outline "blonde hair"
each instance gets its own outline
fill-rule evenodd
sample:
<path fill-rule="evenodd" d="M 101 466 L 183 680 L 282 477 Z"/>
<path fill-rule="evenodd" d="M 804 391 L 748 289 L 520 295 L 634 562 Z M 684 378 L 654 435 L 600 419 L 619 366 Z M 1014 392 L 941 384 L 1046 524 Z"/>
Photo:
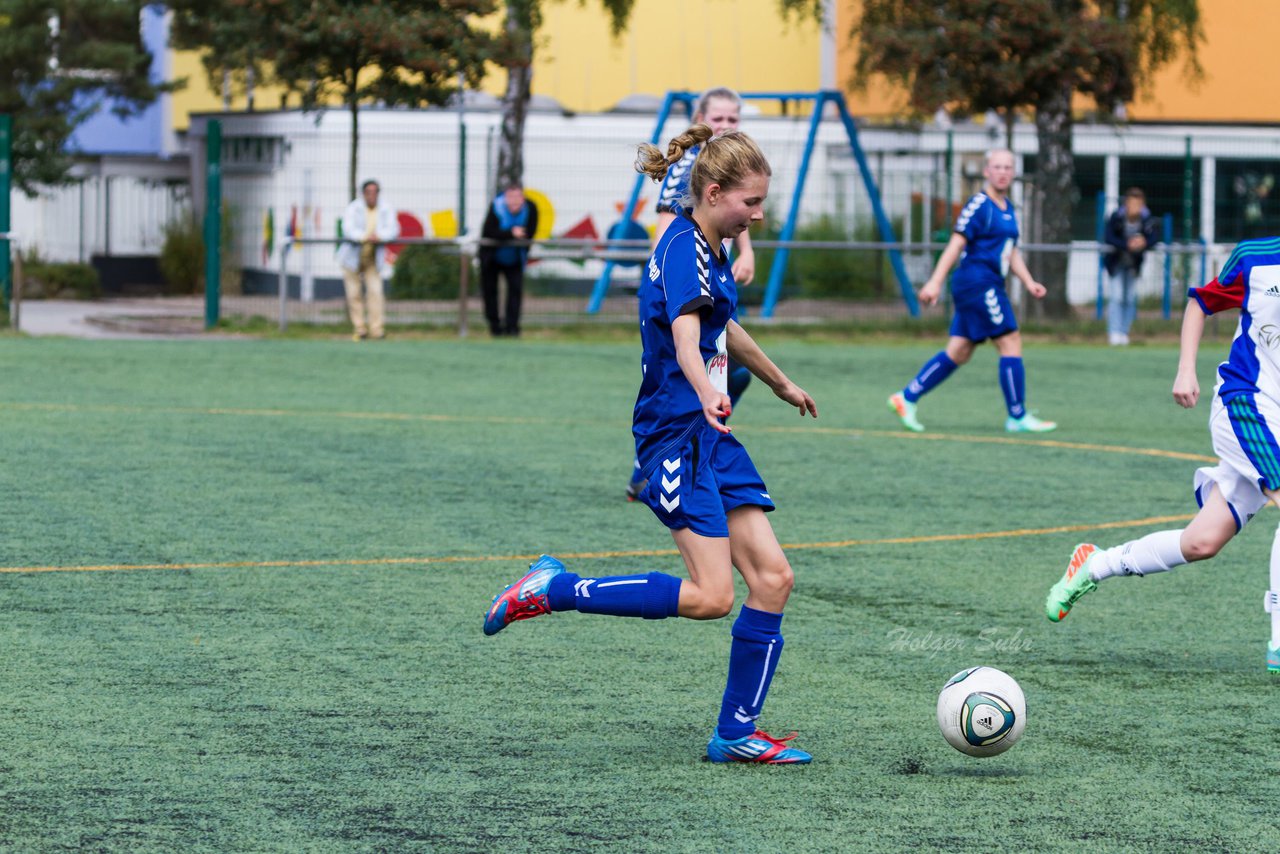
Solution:
<path fill-rule="evenodd" d="M 669 168 L 680 161 L 693 146 L 701 146 L 690 172 L 688 197 L 680 200 L 681 207 L 692 209 L 701 199 L 706 188 L 711 184 L 717 184 L 726 190 L 738 187 L 751 175 L 772 176 L 772 170 L 761 150 L 751 137 L 740 131 L 731 131 L 715 136 L 708 125 L 696 124 L 671 140 L 665 154 L 656 146 L 646 143 L 638 146 L 635 168 L 657 182 L 664 180 Z"/>

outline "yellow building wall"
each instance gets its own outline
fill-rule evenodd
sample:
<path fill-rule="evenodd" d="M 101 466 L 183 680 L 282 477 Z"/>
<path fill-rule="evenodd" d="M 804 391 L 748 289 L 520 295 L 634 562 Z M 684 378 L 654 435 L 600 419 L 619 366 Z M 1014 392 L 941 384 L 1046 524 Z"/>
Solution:
<path fill-rule="evenodd" d="M 1276 53 L 1280 44 L 1280 4 L 1272 0 L 1199 0 L 1206 39 L 1197 52 L 1205 75 L 1199 84 L 1188 82 L 1181 59 L 1156 74 L 1129 110 L 1130 119 L 1137 120 L 1240 122 L 1280 122 L 1280 103 L 1270 94 L 1276 75 Z"/>
<path fill-rule="evenodd" d="M 554 98 L 571 111 L 604 111 L 631 93 L 659 95 L 674 89 L 698 91 L 717 85 L 739 90 L 812 91 L 819 88 L 821 75 L 820 27 L 814 21 L 783 20 L 775 0 L 636 0 L 627 30 L 615 39 L 610 35 L 608 19 L 595 0 L 585 0 L 585 5 L 570 2 L 543 2 L 544 23 L 535 52 L 533 92 Z M 505 85 L 505 71 L 490 74 L 483 88 L 498 95 Z"/>
<path fill-rule="evenodd" d="M 820 88 L 823 75 L 819 26 L 812 21 L 783 20 L 772 0 L 637 0 L 628 29 L 615 40 L 596 0 L 547 2 L 535 57 L 533 92 L 555 98 L 573 112 L 606 110 L 630 93 L 660 94 L 670 89 L 700 90 L 718 84 L 744 90 L 811 90 Z M 1274 63 L 1268 59 L 1280 43 L 1280 4 L 1273 0 L 1200 0 L 1206 38 L 1199 48 L 1204 77 L 1198 84 L 1188 81 L 1181 59 L 1154 76 L 1128 111 L 1132 120 L 1246 122 L 1280 122 L 1280 102 L 1268 96 Z M 901 115 L 908 104 L 904 91 L 883 80 L 873 81 L 862 93 L 850 90 L 854 55 L 849 33 L 859 7 L 857 0 L 836 0 L 833 65 L 827 77 L 848 94 L 855 115 L 886 118 Z M 190 113 L 222 110 L 221 92 L 210 87 L 195 52 L 174 52 L 173 74 L 188 79 L 188 87 L 172 95 L 174 130 L 186 130 Z M 258 110 L 279 108 L 281 89 L 259 86 L 254 100 Z M 482 88 L 499 95 L 505 86 L 505 72 L 492 68 Z M 244 98 L 236 98 L 231 108 L 244 109 Z"/>
<path fill-rule="evenodd" d="M 171 95 L 173 130 L 182 131 L 188 129 L 190 114 L 195 113 L 217 112 L 223 109 L 222 91 L 210 87 L 207 74 L 197 52 L 190 51 L 174 51 L 172 57 L 172 73 L 175 79 L 185 77 L 188 85 Z M 258 86 L 255 90 L 255 110 L 274 110 L 280 107 L 282 87 Z M 231 110 L 242 110 L 246 108 L 245 97 L 232 98 Z"/>
<path fill-rule="evenodd" d="M 1270 59 L 1280 44 L 1280 4 L 1273 0 L 1199 0 L 1205 37 L 1198 50 L 1205 77 L 1198 85 L 1188 81 L 1181 56 L 1147 82 L 1127 112 L 1131 121 L 1243 122 L 1280 122 L 1280 101 L 1269 96 L 1270 83 L 1276 76 L 1274 59 Z M 857 115 L 880 117 L 900 115 L 908 103 L 903 89 L 882 80 L 874 82 L 863 93 L 850 93 L 850 108 Z M 835 72 L 839 87 L 849 94 L 855 54 L 849 35 L 861 5 L 855 0 L 846 0 L 837 6 L 836 42 L 838 46 Z M 1081 110 L 1089 109 L 1089 103 L 1081 98 L 1078 105 Z"/>
<path fill-rule="evenodd" d="M 820 28 L 815 21 L 783 20 L 775 0 L 636 0 L 627 30 L 615 39 L 610 32 L 608 18 L 596 0 L 543 0 L 544 21 L 535 50 L 533 93 L 552 97 L 573 112 L 605 111 L 628 95 L 636 93 L 660 95 L 671 89 L 698 91 L 716 85 L 743 90 L 786 90 L 811 91 L 819 88 L 821 68 Z M 211 88 L 196 52 L 178 51 L 173 56 L 173 75 L 188 78 L 188 86 L 172 96 L 174 130 L 186 130 L 191 113 L 222 110 L 222 92 Z M 254 96 L 257 110 L 279 109 L 281 89 L 259 86 Z M 498 96 L 506 87 L 506 71 L 492 67 L 481 88 Z M 231 104 L 233 110 L 245 109 L 244 97 L 236 97 Z M 774 107 L 761 103 L 762 112 Z"/>

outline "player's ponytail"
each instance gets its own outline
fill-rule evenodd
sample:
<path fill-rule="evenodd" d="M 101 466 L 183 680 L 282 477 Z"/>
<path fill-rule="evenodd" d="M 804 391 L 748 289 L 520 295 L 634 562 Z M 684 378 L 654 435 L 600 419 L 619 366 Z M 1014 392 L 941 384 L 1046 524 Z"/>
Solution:
<path fill-rule="evenodd" d="M 670 141 L 665 154 L 655 145 L 644 143 L 638 146 L 635 167 L 636 171 L 646 174 L 655 182 L 661 182 L 665 177 L 669 168 L 680 161 L 689 149 L 706 142 L 712 138 L 713 132 L 709 126 L 702 124 L 695 124 Z"/>

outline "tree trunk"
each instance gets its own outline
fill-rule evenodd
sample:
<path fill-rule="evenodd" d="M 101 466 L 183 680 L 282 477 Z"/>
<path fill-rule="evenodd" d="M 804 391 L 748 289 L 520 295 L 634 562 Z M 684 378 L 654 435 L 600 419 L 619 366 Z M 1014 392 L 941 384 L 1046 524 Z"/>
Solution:
<path fill-rule="evenodd" d="M 533 44 L 532 11 L 529 0 L 509 0 L 507 10 L 506 33 L 516 47 L 516 55 L 507 67 L 507 84 L 502 103 L 501 131 L 498 151 L 497 188 L 491 188 L 496 193 L 499 189 L 514 183 L 523 184 L 523 148 L 525 123 L 531 90 Z"/>
<path fill-rule="evenodd" d="M 349 171 L 349 189 L 348 198 L 353 199 L 357 197 L 357 173 L 359 140 L 358 101 L 353 86 L 349 100 L 349 108 L 351 116 L 351 137 Z"/>
<path fill-rule="evenodd" d="M 1071 214 L 1073 198 L 1074 161 L 1072 141 L 1071 87 L 1065 86 L 1039 102 L 1035 116 L 1039 150 L 1037 159 L 1036 186 L 1040 198 L 1039 229 L 1040 241 L 1049 244 L 1069 244 L 1071 239 Z M 1044 304 L 1046 315 L 1063 319 L 1070 314 L 1067 291 L 1068 253 L 1055 251 L 1037 253 L 1033 270 L 1035 277 L 1048 289 Z"/>

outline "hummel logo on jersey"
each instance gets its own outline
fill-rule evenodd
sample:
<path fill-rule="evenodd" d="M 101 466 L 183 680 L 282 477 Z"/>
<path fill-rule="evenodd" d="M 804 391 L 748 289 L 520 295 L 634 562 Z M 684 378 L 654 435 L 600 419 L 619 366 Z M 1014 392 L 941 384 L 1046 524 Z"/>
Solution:
<path fill-rule="evenodd" d="M 727 281 L 727 277 L 723 274 L 719 275 L 719 279 L 721 283 L 725 283 Z"/>
<path fill-rule="evenodd" d="M 1264 295 L 1272 297 L 1280 297 L 1280 285 L 1272 285 L 1269 289 L 1264 292 Z"/>
<path fill-rule="evenodd" d="M 648 266 L 648 276 L 651 281 L 656 281 L 661 273 L 656 261 L 656 256 L 651 256 Z"/>

